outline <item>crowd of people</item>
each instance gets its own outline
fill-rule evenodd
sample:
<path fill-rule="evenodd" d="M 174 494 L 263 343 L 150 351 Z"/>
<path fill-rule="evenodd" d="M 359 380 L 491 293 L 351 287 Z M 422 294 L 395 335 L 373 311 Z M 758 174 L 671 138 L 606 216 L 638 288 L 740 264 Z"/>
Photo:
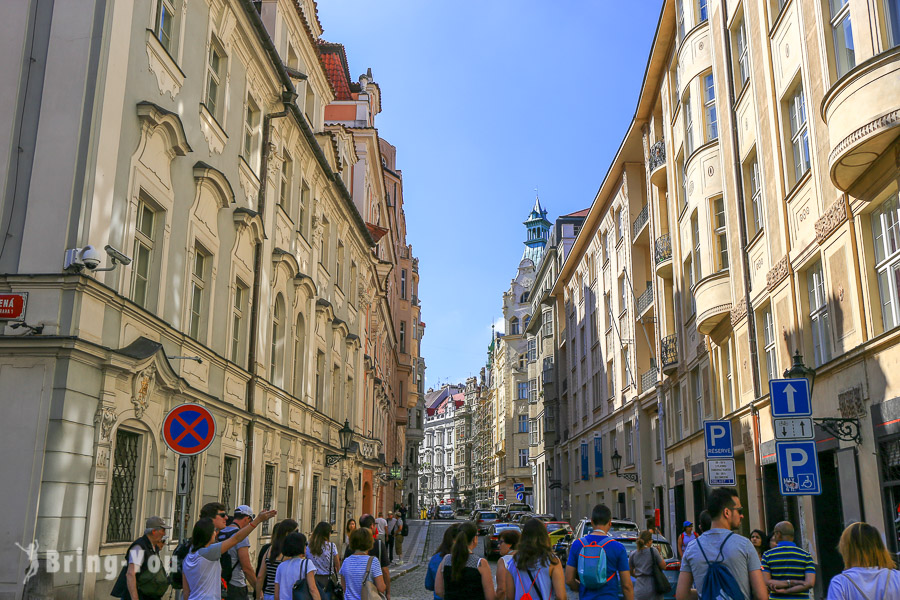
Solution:
<path fill-rule="evenodd" d="M 130 545 L 126 553 L 126 562 L 111 595 L 128 600 L 160 600 L 171 588 L 180 589 L 184 600 L 323 600 L 360 600 L 367 598 L 390 597 L 390 567 L 395 558 L 402 563 L 403 539 L 408 533 L 405 508 L 375 516 L 367 514 L 347 521 L 343 534 L 343 553 L 331 539 L 334 532 L 331 524 L 325 521 L 316 524 L 309 536 L 299 531 L 298 522 L 292 519 L 284 519 L 274 524 L 270 541 L 259 549 L 256 567 L 251 562 L 249 535 L 261 524 L 275 517 L 276 510 L 264 510 L 257 514 L 247 505 L 238 506 L 232 515 L 228 515 L 223 504 L 215 502 L 203 506 L 188 538 L 181 541 L 173 553 L 173 569 L 167 574 L 158 557 L 170 528 L 160 516 L 147 519 L 144 535 Z"/>

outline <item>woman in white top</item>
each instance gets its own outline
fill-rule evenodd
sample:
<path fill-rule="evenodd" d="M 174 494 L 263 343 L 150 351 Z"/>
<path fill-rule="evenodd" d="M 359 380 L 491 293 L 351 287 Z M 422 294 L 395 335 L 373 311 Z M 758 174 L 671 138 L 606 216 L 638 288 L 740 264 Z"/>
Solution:
<path fill-rule="evenodd" d="M 496 595 L 497 599 L 505 600 L 506 596 L 505 588 L 507 581 L 507 575 L 509 567 L 509 562 L 514 559 L 516 546 L 520 538 L 520 532 L 517 527 L 513 527 L 502 530 L 499 535 L 499 547 L 501 558 L 497 563 L 496 582 L 497 580 Z"/>
<path fill-rule="evenodd" d="M 292 600 L 294 587 L 296 583 L 305 578 L 306 583 L 310 596 L 315 600 L 322 600 L 315 581 L 316 568 L 306 556 L 307 540 L 305 534 L 295 532 L 290 534 L 285 538 L 282 549 L 282 553 L 286 558 L 277 568 L 275 578 L 275 600 Z"/>
<path fill-rule="evenodd" d="M 307 555 L 316 568 L 316 581 L 319 588 L 323 593 L 323 600 L 332 600 L 334 589 L 330 576 L 340 571 L 340 560 L 336 545 L 328 540 L 333 532 L 330 523 L 322 521 L 316 526 L 310 538 L 307 550 Z"/>
<path fill-rule="evenodd" d="M 841 535 L 838 547 L 845 566 L 844 571 L 832 578 L 828 589 L 827 600 L 874 600 L 900 598 L 900 571 L 895 570 L 893 558 L 883 543 L 879 530 L 866 523 L 858 522 L 848 526 Z"/>
<path fill-rule="evenodd" d="M 215 536 L 215 524 L 211 518 L 202 518 L 194 526 L 191 538 L 191 549 L 182 564 L 183 597 L 187 600 L 219 600 L 221 596 L 221 565 L 219 561 L 222 554 L 234 547 L 248 536 L 259 523 L 267 521 L 276 515 L 276 510 L 261 512 L 247 525 L 222 542 L 213 543 Z"/>

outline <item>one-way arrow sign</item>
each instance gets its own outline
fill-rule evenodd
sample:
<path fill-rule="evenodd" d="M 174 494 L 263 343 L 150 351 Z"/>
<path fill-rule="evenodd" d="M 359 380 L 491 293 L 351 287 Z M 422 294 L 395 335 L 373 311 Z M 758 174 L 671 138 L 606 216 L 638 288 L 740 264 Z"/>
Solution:
<path fill-rule="evenodd" d="M 775 439 L 780 440 L 807 439 L 813 439 L 815 435 L 813 425 L 812 418 L 789 418 L 773 419 L 773 425 L 775 433 Z"/>
<path fill-rule="evenodd" d="M 190 456 L 180 455 L 178 461 L 176 494 L 179 496 L 187 495 L 190 490 Z"/>

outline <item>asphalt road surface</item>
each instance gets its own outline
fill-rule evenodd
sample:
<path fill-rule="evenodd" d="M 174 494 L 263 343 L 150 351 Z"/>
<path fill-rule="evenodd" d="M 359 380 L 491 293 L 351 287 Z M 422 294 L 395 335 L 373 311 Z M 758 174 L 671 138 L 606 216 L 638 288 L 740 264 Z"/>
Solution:
<path fill-rule="evenodd" d="M 422 564 L 417 568 L 405 574 L 394 582 L 392 582 L 391 595 L 392 600 L 428 600 L 433 597 L 431 592 L 427 591 L 424 586 L 424 582 L 427 569 L 427 563 L 436 551 L 445 531 L 454 521 L 431 521 L 429 528 L 425 551 Z M 578 593 L 567 589 L 569 599 L 578 600 Z M 483 546 L 481 540 L 475 552 L 478 556 L 483 556 Z M 496 578 L 496 563 L 495 559 L 490 559 L 491 570 Z M 454 522 L 460 522 L 459 518 Z"/>

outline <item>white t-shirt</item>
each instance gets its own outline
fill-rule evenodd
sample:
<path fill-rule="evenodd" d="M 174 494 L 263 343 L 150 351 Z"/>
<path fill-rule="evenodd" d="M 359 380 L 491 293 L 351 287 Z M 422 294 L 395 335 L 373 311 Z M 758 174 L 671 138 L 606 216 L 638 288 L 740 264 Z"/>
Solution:
<path fill-rule="evenodd" d="M 374 520 L 378 529 L 379 536 L 381 539 L 385 539 L 387 528 L 387 521 L 383 517 L 379 517 Z"/>
<path fill-rule="evenodd" d="M 316 568 L 312 561 L 304 558 L 296 557 L 282 562 L 276 570 L 275 581 L 279 588 L 279 597 L 274 600 L 292 600 L 293 590 L 293 586 L 301 577 L 305 577 L 309 572 L 316 573 Z"/>
<path fill-rule="evenodd" d="M 183 576 L 187 581 L 190 590 L 190 594 L 186 600 L 218 600 L 221 596 L 221 566 L 219 560 L 221 556 L 222 543 L 216 543 L 189 553 L 182 563 Z"/>

